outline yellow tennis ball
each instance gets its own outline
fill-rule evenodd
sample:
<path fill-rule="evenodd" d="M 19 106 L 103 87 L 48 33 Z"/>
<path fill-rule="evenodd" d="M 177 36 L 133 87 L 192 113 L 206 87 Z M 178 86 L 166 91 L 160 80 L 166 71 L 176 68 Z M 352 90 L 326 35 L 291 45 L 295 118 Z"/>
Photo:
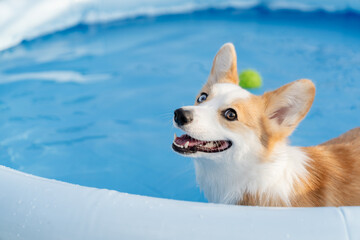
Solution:
<path fill-rule="evenodd" d="M 258 88 L 262 86 L 262 79 L 260 74 L 256 71 L 251 69 L 246 69 L 248 70 L 245 70 L 239 74 L 239 85 L 243 88 L 249 89 Z"/>

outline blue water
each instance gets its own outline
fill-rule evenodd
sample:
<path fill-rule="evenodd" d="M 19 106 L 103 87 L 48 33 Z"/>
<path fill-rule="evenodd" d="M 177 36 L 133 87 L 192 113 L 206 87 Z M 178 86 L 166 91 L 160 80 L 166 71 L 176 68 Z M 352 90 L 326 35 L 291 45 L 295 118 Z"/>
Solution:
<path fill-rule="evenodd" d="M 249 10 L 229 9 L 217 10 L 211 9 L 185 14 L 150 17 L 141 17 L 101 24 L 81 25 L 29 41 L 0 53 L 0 164 L 40 176 L 83 185 L 157 197 L 196 201 L 206 201 L 196 185 L 192 160 L 172 153 L 171 146 L 174 132 L 181 133 L 172 127 L 172 111 L 180 106 L 192 104 L 197 93 L 206 79 L 211 67 L 212 60 L 219 47 L 226 42 L 233 42 L 238 52 L 238 69 L 255 68 L 262 74 L 264 83 L 262 88 L 252 93 L 259 94 L 300 78 L 311 78 L 317 86 L 317 95 L 312 110 L 290 139 L 294 145 L 313 145 L 334 137 L 349 129 L 360 125 L 360 16 L 351 12 L 338 13 L 287 11 L 270 11 L 260 6 Z"/>

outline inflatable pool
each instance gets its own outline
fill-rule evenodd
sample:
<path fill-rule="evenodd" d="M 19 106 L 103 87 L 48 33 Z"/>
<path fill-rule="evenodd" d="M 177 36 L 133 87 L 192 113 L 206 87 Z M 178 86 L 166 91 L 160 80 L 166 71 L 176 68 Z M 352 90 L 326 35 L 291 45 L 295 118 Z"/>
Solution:
<path fill-rule="evenodd" d="M 0 1 L 0 165 L 5 166 L 0 168 L 0 239 L 94 239 L 105 238 L 189 239 L 215 239 L 229 237 L 260 239 L 359 239 L 359 207 L 292 209 L 245 207 L 209 204 L 196 185 L 192 162 L 172 152 L 171 144 L 175 130 L 172 126 L 172 110 L 192 102 L 194 97 L 207 77 L 214 54 L 224 42 L 233 42 L 238 51 L 238 69 L 254 68 L 262 73 L 264 86 L 252 93 L 259 94 L 299 78 L 311 78 L 317 86 L 317 95 L 312 110 L 291 138 L 293 145 L 314 145 L 360 125 L 360 67 L 360 3 L 354 0 L 317 2 L 313 1 L 221 1 L 215 0 L 193 1 L 119 1 L 43 1 Z"/>
<path fill-rule="evenodd" d="M 360 207 L 322 208 L 272 208 L 248 207 L 201 203 L 180 201 L 134 195 L 107 190 L 84 187 L 46 179 L 24 174 L 1 166 L 0 171 L 0 202 L 1 206 L 0 225 L 0 235 L 2 239 L 35 239 L 39 240 L 58 239 L 181 239 L 296 239 L 316 240 L 360 239 L 359 221 L 360 213 Z"/>

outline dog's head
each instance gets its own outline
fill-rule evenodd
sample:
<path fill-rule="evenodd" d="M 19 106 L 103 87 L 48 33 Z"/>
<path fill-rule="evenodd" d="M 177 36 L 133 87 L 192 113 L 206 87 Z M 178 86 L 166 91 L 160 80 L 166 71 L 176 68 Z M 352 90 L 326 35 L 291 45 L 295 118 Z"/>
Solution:
<path fill-rule="evenodd" d="M 237 65 L 235 47 L 230 43 L 226 43 L 219 51 L 214 59 L 212 68 L 208 80 L 196 98 L 195 106 L 185 106 L 174 111 L 174 125 L 187 133 L 179 137 L 175 137 L 172 147 L 176 152 L 193 157 L 199 157 L 209 159 L 224 159 L 224 153 L 227 159 L 235 157 L 239 158 L 243 153 L 251 151 L 260 155 L 267 154 L 277 143 L 285 140 L 309 111 L 315 95 L 315 86 L 310 80 L 297 80 L 274 91 L 268 92 L 261 96 L 254 95 L 240 87 L 238 83 Z"/>

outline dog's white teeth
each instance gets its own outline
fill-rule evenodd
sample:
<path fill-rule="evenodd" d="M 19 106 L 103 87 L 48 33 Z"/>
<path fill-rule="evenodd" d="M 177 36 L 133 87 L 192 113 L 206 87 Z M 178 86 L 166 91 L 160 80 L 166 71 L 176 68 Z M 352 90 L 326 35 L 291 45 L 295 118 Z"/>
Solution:
<path fill-rule="evenodd" d="M 211 148 L 213 148 L 215 146 L 213 142 L 207 142 L 206 145 L 206 147 Z"/>
<path fill-rule="evenodd" d="M 187 141 L 184 146 L 186 147 L 184 148 L 188 148 L 189 145 L 189 141 Z"/>
<path fill-rule="evenodd" d="M 176 133 L 174 133 L 174 141 L 175 141 L 177 137 Z"/>

